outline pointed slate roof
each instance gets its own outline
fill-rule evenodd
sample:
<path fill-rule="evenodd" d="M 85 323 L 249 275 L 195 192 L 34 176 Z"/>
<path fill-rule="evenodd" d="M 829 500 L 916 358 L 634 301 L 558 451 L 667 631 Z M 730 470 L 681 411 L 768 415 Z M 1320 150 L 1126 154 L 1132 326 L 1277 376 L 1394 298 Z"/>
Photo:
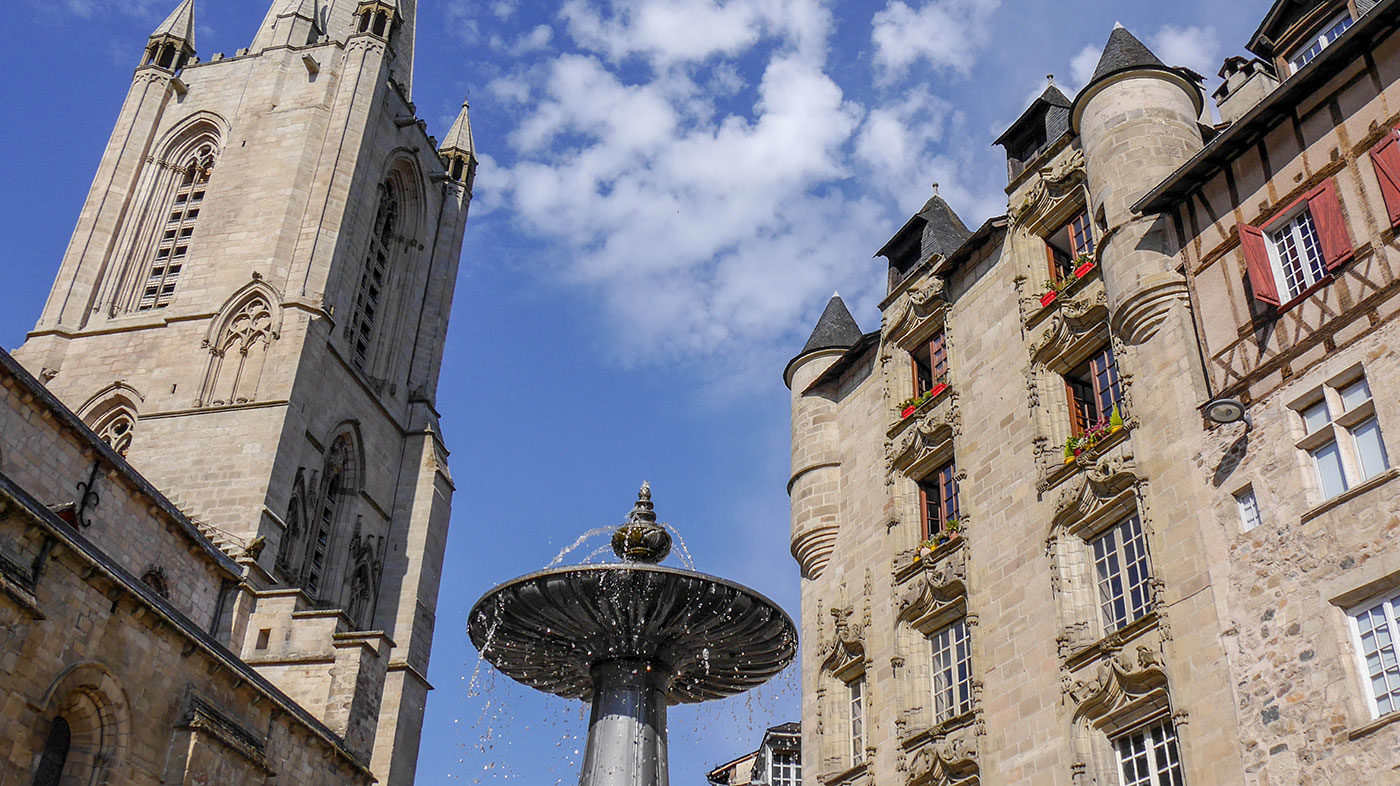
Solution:
<path fill-rule="evenodd" d="M 926 222 L 922 233 L 921 256 L 927 257 L 931 254 L 937 254 L 946 257 L 962 245 L 973 233 L 966 226 L 949 204 L 936 193 L 929 199 L 917 215 Z"/>
<path fill-rule="evenodd" d="M 845 349 L 855 345 L 864 335 L 839 295 L 835 293 L 828 303 L 806 344 L 798 356 L 822 349 L 838 348 Z"/>
<path fill-rule="evenodd" d="M 1120 25 L 1114 28 L 1104 49 L 1103 54 L 1090 81 L 1091 84 L 1113 73 L 1134 68 L 1147 67 L 1165 68 L 1165 64 L 1158 58 L 1138 39 L 1125 28 Z"/>
<path fill-rule="evenodd" d="M 458 116 L 451 128 L 441 142 L 439 151 L 458 150 L 475 156 L 474 139 L 469 114 L 469 102 L 464 101 Z"/>
<path fill-rule="evenodd" d="M 192 50 L 195 46 L 194 11 L 194 0 L 181 0 L 180 4 L 152 34 L 150 38 L 167 37 L 184 41 Z"/>
<path fill-rule="evenodd" d="M 1039 122 L 1044 116 L 1047 125 L 1063 126 L 1056 135 L 1047 133 L 1047 139 L 1056 138 L 1068 130 L 1068 111 L 1072 104 L 1070 99 L 1052 82 L 1008 128 L 992 145 L 1004 145 L 1017 136 L 1029 125 Z M 1053 108 L 1058 108 L 1066 111 L 1056 113 L 1053 124 L 1048 116 Z"/>

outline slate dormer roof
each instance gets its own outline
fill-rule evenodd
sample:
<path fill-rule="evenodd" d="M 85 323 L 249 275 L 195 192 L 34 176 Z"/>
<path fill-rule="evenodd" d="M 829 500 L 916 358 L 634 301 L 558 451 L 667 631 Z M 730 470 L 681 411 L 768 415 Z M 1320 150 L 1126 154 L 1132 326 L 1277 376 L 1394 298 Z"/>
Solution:
<path fill-rule="evenodd" d="M 798 357 L 821 349 L 846 349 L 856 344 L 862 337 L 862 332 L 838 293 L 833 295 L 818 321 L 813 331 Z"/>
<path fill-rule="evenodd" d="M 903 270 L 912 269 L 913 265 L 935 254 L 946 256 L 958 248 L 972 233 L 956 213 L 938 193 L 936 185 L 934 194 L 916 214 L 876 253 L 876 257 L 885 257 L 893 265 Z"/>
<path fill-rule="evenodd" d="M 999 138 L 992 142 L 994 146 L 1006 146 L 1032 127 L 1043 124 L 1046 141 L 1057 139 L 1069 130 L 1069 111 L 1072 101 L 1052 82 L 1046 89 Z"/>

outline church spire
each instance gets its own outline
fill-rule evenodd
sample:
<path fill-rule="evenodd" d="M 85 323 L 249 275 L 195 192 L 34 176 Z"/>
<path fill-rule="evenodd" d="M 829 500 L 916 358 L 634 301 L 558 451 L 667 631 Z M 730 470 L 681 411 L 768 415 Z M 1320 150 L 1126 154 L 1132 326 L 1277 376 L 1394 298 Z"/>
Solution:
<path fill-rule="evenodd" d="M 179 5 L 151 35 L 148 40 L 143 65 L 152 65 L 165 70 L 176 71 L 182 68 L 195 53 L 194 0 L 181 0 Z"/>
<path fill-rule="evenodd" d="M 314 43 L 321 33 L 316 0 L 274 0 L 253 42 L 252 51 L 260 51 L 275 46 L 304 46 Z"/>
<path fill-rule="evenodd" d="M 463 182 L 469 191 L 472 187 L 478 161 L 476 154 L 469 112 L 469 102 L 464 101 L 458 116 L 439 147 L 439 153 L 444 165 L 452 179 Z"/>

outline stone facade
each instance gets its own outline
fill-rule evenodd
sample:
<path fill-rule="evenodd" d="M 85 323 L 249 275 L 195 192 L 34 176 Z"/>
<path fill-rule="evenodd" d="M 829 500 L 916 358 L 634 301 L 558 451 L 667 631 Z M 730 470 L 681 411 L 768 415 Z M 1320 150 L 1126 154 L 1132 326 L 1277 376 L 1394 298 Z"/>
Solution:
<path fill-rule="evenodd" d="M 39 323 L 16 353 L 5 381 L 18 403 L 3 414 L 5 476 L 39 504 L 30 517 L 10 516 L 14 566 L 39 565 L 23 550 L 51 541 L 60 556 L 18 578 L 36 598 L 37 619 L 73 625 L 93 592 L 112 603 L 100 621 L 113 635 L 84 649 L 31 622 L 9 630 L 35 652 L 25 676 L 40 691 L 67 669 L 87 664 L 129 699 L 143 726 L 121 738 L 123 765 L 107 764 L 111 783 L 191 782 L 136 763 L 146 757 L 165 766 L 169 751 L 188 747 L 164 721 L 145 729 L 149 718 L 188 719 L 203 712 L 254 736 L 264 774 L 280 783 L 413 782 L 428 684 L 426 678 L 453 486 L 434 402 L 462 240 L 477 163 L 466 107 L 440 146 L 416 115 L 410 91 L 417 4 L 404 0 L 275 0 L 249 48 L 199 61 L 195 48 L 194 0 L 184 0 L 149 40 Z M 17 728 L 0 782 L 31 781 L 54 707 L 6 682 Z M 93 521 L 55 538 L 45 507 L 69 502 L 78 482 L 111 484 Z M 154 570 L 177 612 L 210 641 L 180 642 L 184 629 L 143 611 L 147 598 L 121 581 Z M 90 552 L 129 573 L 102 579 L 79 563 Z M 193 763 L 212 783 L 252 782 Z M 133 655 L 174 646 L 178 662 Z M 335 760 L 339 775 L 301 777 Z M 315 766 L 300 764 L 287 746 L 303 747 Z M 318 734 L 340 759 L 313 750 Z M 167 715 L 145 712 L 158 693 Z M 110 451 L 72 444 L 100 438 Z M 200 662 L 206 644 L 220 661 Z"/>
<path fill-rule="evenodd" d="M 1395 358 L 1400 212 L 1400 3 L 1352 4 L 1278 2 L 1249 48 L 1258 58 L 1227 61 L 1217 101 L 1232 101 L 1226 125 L 1210 126 L 1198 74 L 1164 65 L 1127 31 L 1115 28 L 1094 79 L 1071 101 L 1052 86 L 999 142 L 1009 153 L 1008 213 L 970 231 L 935 197 L 883 250 L 892 272 L 879 332 L 834 331 L 830 306 L 817 333 L 847 338 L 810 344 L 786 369 L 793 405 L 792 550 L 802 569 L 804 767 L 809 782 L 825 784 L 1162 784 L 1323 784 L 1400 778 L 1400 706 L 1385 704 L 1357 626 L 1365 613 L 1400 595 L 1400 493 L 1390 461 L 1400 429 L 1400 367 Z M 1306 61 L 1295 59 L 1345 12 L 1354 22 Z"/>

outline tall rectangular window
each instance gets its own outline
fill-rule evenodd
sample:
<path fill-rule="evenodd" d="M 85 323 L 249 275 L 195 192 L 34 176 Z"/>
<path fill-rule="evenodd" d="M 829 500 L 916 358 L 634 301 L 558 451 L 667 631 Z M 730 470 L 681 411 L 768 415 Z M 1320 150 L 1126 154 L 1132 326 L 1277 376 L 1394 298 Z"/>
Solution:
<path fill-rule="evenodd" d="M 1281 227 L 1270 232 L 1271 248 L 1276 278 L 1284 284 L 1285 300 L 1291 300 L 1328 274 L 1313 217 L 1309 210 L 1304 209 L 1295 216 L 1285 221 Z"/>
<path fill-rule="evenodd" d="M 935 710 L 935 722 L 939 723 L 972 710 L 970 650 L 966 620 L 959 620 L 953 624 L 940 630 L 932 636 L 933 689 Z"/>
<path fill-rule="evenodd" d="M 1400 626 L 1397 622 L 1397 608 L 1400 604 L 1400 594 L 1395 594 L 1381 600 L 1366 604 L 1350 613 L 1352 632 L 1363 677 L 1369 688 L 1367 695 L 1374 718 L 1400 711 L 1400 662 L 1397 658 L 1397 641 L 1400 637 Z"/>
<path fill-rule="evenodd" d="M 948 531 L 948 524 L 959 517 L 958 488 L 955 463 L 950 461 L 937 469 L 919 483 L 923 538 L 929 539 Z"/>
<path fill-rule="evenodd" d="M 1184 786 L 1184 777 L 1179 755 L 1177 737 L 1174 727 L 1169 720 L 1164 720 L 1146 727 L 1117 737 L 1113 741 L 1121 769 L 1121 783 L 1125 786 Z"/>
<path fill-rule="evenodd" d="M 1079 436 L 1092 429 L 1106 425 L 1115 406 L 1119 406 L 1121 415 L 1122 394 L 1118 371 L 1110 344 L 1105 346 L 1065 376 L 1066 390 L 1070 411 L 1072 436 Z"/>
<path fill-rule="evenodd" d="M 200 214 L 214 160 L 212 146 L 205 146 L 186 163 L 170 207 L 165 219 L 154 257 L 148 270 L 137 303 L 137 310 L 149 310 L 167 307 L 171 301 L 183 269 L 196 224 Z"/>
<path fill-rule="evenodd" d="M 1050 279 L 1071 279 L 1075 270 L 1079 265 L 1081 257 L 1094 254 L 1095 242 L 1088 212 L 1085 210 L 1076 215 L 1071 221 L 1061 227 L 1045 239 Z"/>
<path fill-rule="evenodd" d="M 1092 540 L 1099 595 L 1105 634 L 1118 630 L 1147 614 L 1151 606 L 1150 576 L 1146 540 L 1139 517 L 1132 515 L 1113 525 Z"/>
<path fill-rule="evenodd" d="M 1322 499 L 1330 499 L 1385 472 L 1389 467 L 1388 456 L 1368 382 L 1363 375 L 1345 384 L 1324 386 L 1321 398 L 1297 409 L 1306 436 L 1297 445 L 1308 454 Z"/>
<path fill-rule="evenodd" d="M 856 766 L 864 761 L 865 753 L 865 733 L 864 676 L 851 681 L 848 686 L 851 766 Z"/>
<path fill-rule="evenodd" d="M 915 381 L 915 396 L 921 396 L 930 391 L 938 384 L 946 380 L 948 369 L 948 360 L 945 335 L 943 331 L 939 331 L 912 352 Z"/>
<path fill-rule="evenodd" d="M 1253 489 L 1249 487 L 1235 494 L 1235 498 L 1240 516 L 1243 531 L 1249 531 L 1260 525 L 1262 520 L 1257 498 Z"/>

